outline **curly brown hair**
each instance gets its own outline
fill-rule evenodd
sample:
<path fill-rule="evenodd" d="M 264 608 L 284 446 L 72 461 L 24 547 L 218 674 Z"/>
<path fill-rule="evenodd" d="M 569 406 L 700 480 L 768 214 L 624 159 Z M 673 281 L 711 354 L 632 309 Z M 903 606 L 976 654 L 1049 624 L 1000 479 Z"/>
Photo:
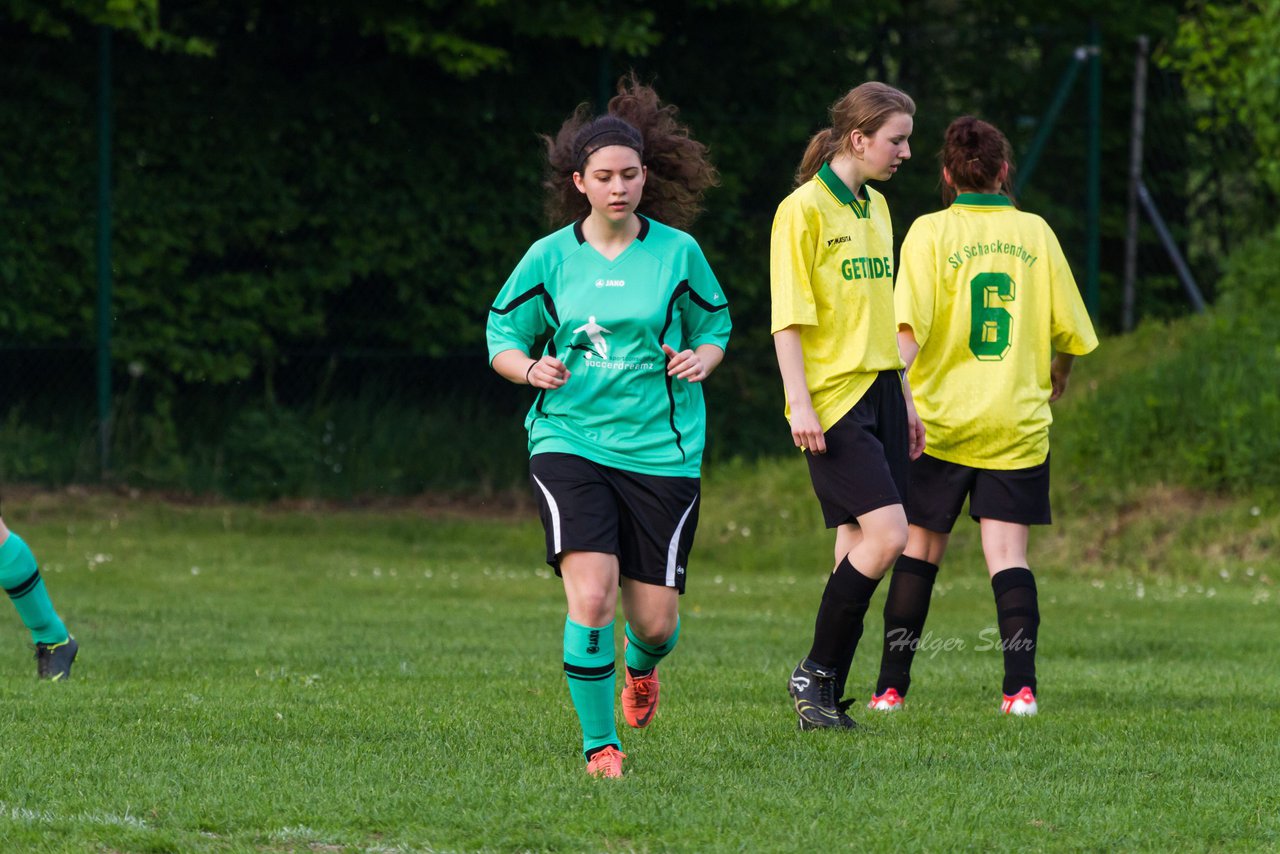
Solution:
<path fill-rule="evenodd" d="M 587 216 L 591 205 L 574 184 L 572 177 L 582 166 L 584 143 L 598 135 L 607 141 L 618 134 L 618 118 L 637 131 L 642 142 L 640 150 L 647 173 L 643 195 L 636 212 L 677 228 L 686 229 L 702 210 L 702 200 L 706 189 L 719 185 L 719 173 L 709 159 L 707 147 L 691 137 L 688 127 L 678 122 L 676 106 L 662 103 L 653 87 L 641 84 L 633 71 L 619 81 L 616 94 L 608 103 L 606 116 L 595 117 L 589 104 L 580 104 L 554 137 L 540 136 L 547 148 L 548 168 L 543 185 L 546 192 L 545 209 L 551 225 L 558 227 Z"/>

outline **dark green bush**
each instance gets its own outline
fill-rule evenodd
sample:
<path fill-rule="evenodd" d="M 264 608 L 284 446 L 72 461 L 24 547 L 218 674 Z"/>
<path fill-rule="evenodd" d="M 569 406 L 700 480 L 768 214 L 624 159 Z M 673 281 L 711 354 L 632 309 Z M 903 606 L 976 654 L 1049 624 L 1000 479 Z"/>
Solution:
<path fill-rule="evenodd" d="M 276 407 L 244 410 L 233 421 L 222 444 L 220 481 L 224 492 L 235 498 L 270 499 L 299 494 L 313 465 L 314 438 L 302 418 L 296 413 Z"/>
<path fill-rule="evenodd" d="M 1280 225 L 1273 230 L 1242 245 L 1230 258 L 1225 276 L 1218 285 L 1220 296 L 1218 306 L 1221 311 L 1234 317 L 1243 324 L 1249 325 L 1270 323 L 1273 333 L 1279 322 L 1274 312 L 1280 301 Z"/>

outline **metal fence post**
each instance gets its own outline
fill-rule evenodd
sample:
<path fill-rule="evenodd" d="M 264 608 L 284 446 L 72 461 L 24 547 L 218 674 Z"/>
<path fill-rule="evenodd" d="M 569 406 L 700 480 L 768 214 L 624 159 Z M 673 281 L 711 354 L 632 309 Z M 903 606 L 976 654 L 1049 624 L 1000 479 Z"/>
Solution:
<path fill-rule="evenodd" d="M 1064 72 L 1054 96 L 1039 125 L 1037 132 L 1026 153 L 1021 157 L 1015 180 L 1014 194 L 1020 196 L 1027 185 L 1038 163 L 1039 158 L 1052 132 L 1058 116 L 1071 90 L 1081 65 L 1088 57 L 1088 50 L 1083 47 L 1077 47 L 1073 53 L 1072 60 Z"/>
<path fill-rule="evenodd" d="M 1138 187 L 1142 180 L 1143 162 L 1143 140 L 1144 136 L 1149 40 L 1145 34 L 1137 38 L 1132 113 L 1128 200 L 1124 269 L 1122 317 L 1122 331 L 1129 332 L 1135 327 L 1135 317 L 1138 239 L 1140 211 L 1138 197 Z"/>
<path fill-rule="evenodd" d="M 1091 317 L 1097 320 L 1099 309 L 1101 154 L 1101 102 L 1102 94 L 1100 33 L 1096 19 L 1090 21 L 1089 97 L 1088 132 L 1086 285 L 1084 296 L 1085 305 Z"/>
<path fill-rule="evenodd" d="M 99 46 L 97 136 L 98 171 L 96 257 L 97 279 L 97 396 L 99 456 L 102 477 L 107 477 L 110 465 L 111 423 L 111 331 L 112 286 L 111 239 L 111 28 L 102 25 L 99 29 Z"/>

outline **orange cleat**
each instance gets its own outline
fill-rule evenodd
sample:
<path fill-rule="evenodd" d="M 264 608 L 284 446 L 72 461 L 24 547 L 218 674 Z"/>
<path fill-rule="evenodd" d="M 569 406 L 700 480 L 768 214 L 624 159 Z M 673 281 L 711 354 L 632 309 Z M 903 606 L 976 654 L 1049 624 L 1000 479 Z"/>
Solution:
<path fill-rule="evenodd" d="M 632 728 L 644 728 L 650 723 L 658 705 L 660 685 L 656 668 L 647 676 L 635 678 L 626 670 L 625 683 L 621 696 L 622 706 L 626 721 Z"/>
<path fill-rule="evenodd" d="M 874 693 L 868 704 L 868 709 L 889 712 L 898 711 L 903 708 L 904 701 L 895 688 L 889 687 L 882 694 L 876 695 Z"/>
<path fill-rule="evenodd" d="M 623 776 L 622 761 L 626 756 L 615 746 L 609 745 L 594 754 L 587 765 L 587 773 L 592 776 L 603 778 L 619 778 Z"/>
<path fill-rule="evenodd" d="M 1038 710 L 1037 701 L 1030 687 L 1025 686 L 1014 695 L 1003 695 L 1003 700 L 1001 706 L 1001 713 L 1019 716 L 1032 716 L 1037 714 Z"/>

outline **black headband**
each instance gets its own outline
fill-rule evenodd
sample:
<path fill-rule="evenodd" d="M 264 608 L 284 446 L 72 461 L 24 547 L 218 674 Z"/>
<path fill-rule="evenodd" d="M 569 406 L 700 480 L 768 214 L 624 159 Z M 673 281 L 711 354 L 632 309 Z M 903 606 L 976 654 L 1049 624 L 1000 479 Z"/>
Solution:
<path fill-rule="evenodd" d="M 589 156 L 601 148 L 613 145 L 619 145 L 630 148 L 635 151 L 643 160 L 643 142 L 638 133 L 628 125 L 623 124 L 620 120 L 614 126 L 604 128 L 591 135 L 578 146 L 577 171 L 581 172 Z"/>

